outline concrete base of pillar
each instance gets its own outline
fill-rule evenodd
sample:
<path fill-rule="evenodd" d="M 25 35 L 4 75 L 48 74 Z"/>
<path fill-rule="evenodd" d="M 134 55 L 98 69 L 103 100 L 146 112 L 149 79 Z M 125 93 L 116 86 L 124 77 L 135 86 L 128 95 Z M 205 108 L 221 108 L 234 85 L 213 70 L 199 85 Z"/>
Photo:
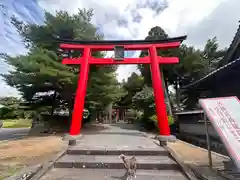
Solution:
<path fill-rule="evenodd" d="M 176 137 L 172 135 L 169 136 L 159 135 L 155 138 L 159 141 L 160 146 L 166 146 L 167 144 L 167 142 L 175 142 L 176 141 Z"/>
<path fill-rule="evenodd" d="M 81 140 L 83 137 L 83 135 L 82 134 L 76 135 L 72 135 L 66 134 L 63 136 L 63 140 L 68 141 L 68 145 L 71 146 L 72 146 L 76 145 L 77 141 L 77 140 Z"/>
<path fill-rule="evenodd" d="M 224 165 L 224 169 L 226 170 L 230 170 L 236 172 L 240 172 L 240 170 L 235 164 L 232 160 L 228 160 L 230 161 L 223 161 Z"/>

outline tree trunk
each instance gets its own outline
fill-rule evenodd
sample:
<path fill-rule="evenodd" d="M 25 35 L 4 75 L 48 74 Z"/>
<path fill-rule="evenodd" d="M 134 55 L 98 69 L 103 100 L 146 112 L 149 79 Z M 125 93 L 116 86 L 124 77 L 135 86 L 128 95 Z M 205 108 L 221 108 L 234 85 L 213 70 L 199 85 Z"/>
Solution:
<path fill-rule="evenodd" d="M 114 104 L 110 103 L 108 106 L 108 123 L 111 124 L 112 122 L 112 105 Z"/>
<path fill-rule="evenodd" d="M 165 77 L 165 82 L 166 96 L 168 100 L 169 104 L 169 115 L 173 116 L 171 115 L 173 115 L 172 110 L 173 105 L 174 103 L 170 95 L 168 87 L 168 82 L 166 78 Z"/>
<path fill-rule="evenodd" d="M 69 113 L 68 120 L 69 130 L 71 125 L 72 120 L 72 116 L 73 106 L 73 99 L 72 99 L 68 101 L 68 109 Z"/>
<path fill-rule="evenodd" d="M 179 88 L 179 84 L 178 79 L 175 83 L 176 97 L 176 99 L 177 109 L 180 110 L 180 97 Z"/>
<path fill-rule="evenodd" d="M 103 121 L 103 123 L 106 124 L 108 123 L 108 109 L 106 107 L 103 112 L 103 118 L 104 116 Z"/>
<path fill-rule="evenodd" d="M 97 110 L 95 109 L 93 109 L 91 110 L 92 116 L 90 121 L 94 120 L 94 122 L 96 122 L 98 115 Z M 90 112 L 89 113 L 90 115 Z"/>
<path fill-rule="evenodd" d="M 165 79 L 162 68 L 161 69 L 160 71 L 162 80 L 163 86 L 162 84 L 164 91 L 164 96 L 166 100 L 167 101 L 165 101 L 168 108 L 168 112 L 169 114 L 168 115 L 172 116 L 173 114 L 172 115 L 172 110 L 170 100 L 169 95 L 167 91 L 167 88 L 165 83 Z"/>
<path fill-rule="evenodd" d="M 146 64 L 145 66 L 144 64 L 144 82 L 148 87 L 152 87 L 152 83 L 151 74 L 150 65 Z"/>
<path fill-rule="evenodd" d="M 56 101 L 57 92 L 55 91 L 54 91 L 52 103 L 51 114 L 52 117 L 54 114 L 55 107 L 56 103 L 55 101 Z"/>

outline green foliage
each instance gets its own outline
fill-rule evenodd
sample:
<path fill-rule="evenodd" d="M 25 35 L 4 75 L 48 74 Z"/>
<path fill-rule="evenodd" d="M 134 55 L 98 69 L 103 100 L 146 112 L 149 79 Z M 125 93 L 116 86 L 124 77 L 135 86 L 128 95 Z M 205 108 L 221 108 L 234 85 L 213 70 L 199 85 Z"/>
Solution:
<path fill-rule="evenodd" d="M 168 116 L 168 121 L 170 126 L 176 123 L 175 122 L 175 121 L 173 117 L 172 116 Z"/>
<path fill-rule="evenodd" d="M 16 17 L 12 17 L 12 23 L 17 30 L 28 50 L 28 54 L 16 56 L 10 56 L 6 54 L 1 55 L 8 65 L 14 67 L 9 73 L 1 75 L 7 84 L 19 90 L 25 102 L 30 106 L 29 110 L 34 109 L 40 111 L 45 111 L 52 112 L 57 108 L 67 109 L 72 112 L 74 101 L 75 92 L 77 87 L 79 71 L 79 66 L 70 66 L 62 65 L 58 55 L 59 43 L 53 39 L 53 35 L 66 39 L 91 39 L 98 40 L 103 39 L 103 35 L 98 33 L 96 27 L 91 22 L 93 10 L 80 9 L 76 14 L 71 15 L 64 11 L 58 11 L 55 15 L 48 13 L 45 14 L 45 21 L 43 25 L 29 24 L 19 21 Z M 141 77 L 134 72 L 125 83 L 119 84 L 116 78 L 116 70 L 117 66 L 105 66 L 103 67 L 91 66 L 90 70 L 85 107 L 89 110 L 90 114 L 96 108 L 106 107 L 111 103 L 123 106 L 131 107 L 144 112 L 143 119 L 149 120 L 155 113 L 155 106 L 149 65 L 139 65 L 138 67 L 141 73 Z M 168 92 L 168 86 L 174 85 L 178 82 L 180 86 L 196 80 L 217 68 L 220 59 L 226 50 L 218 50 L 219 46 L 216 37 L 207 41 L 204 50 L 199 50 L 193 47 L 184 45 L 177 49 L 171 50 L 158 50 L 158 56 L 176 56 L 180 58 L 180 63 L 175 65 L 165 65 L 161 66 L 161 71 L 163 79 L 163 87 L 165 90 L 165 97 L 167 104 L 171 104 L 169 98 L 169 93 L 173 98 L 173 94 Z M 3 100 L 1 102 L 6 104 L 0 110 L 0 116 L 7 118 L 11 117 L 15 118 L 25 116 L 25 112 L 20 110 L 21 103 L 20 100 Z M 161 27 L 156 26 L 150 30 L 146 39 L 163 39 L 169 36 Z M 190 96 L 194 93 L 187 91 L 181 95 L 183 99 L 191 100 Z M 96 52 L 92 56 L 101 57 L 105 55 L 100 52 Z M 148 51 L 142 51 L 140 57 L 148 55 Z M 74 55 L 80 56 L 80 51 Z M 168 113 L 172 107 L 168 106 Z"/>
<path fill-rule="evenodd" d="M 143 86 L 143 82 L 144 78 L 141 76 L 140 76 L 134 72 L 133 72 L 129 78 L 128 78 L 127 82 L 123 84 L 123 88 L 125 88 L 128 92 L 132 92 L 135 93 L 141 90 Z"/>
<path fill-rule="evenodd" d="M 219 65 L 220 60 L 221 60 L 226 52 L 226 49 L 219 49 L 219 45 L 215 36 L 214 38 L 207 40 L 207 41 L 203 50 L 202 51 L 194 49 L 195 48 L 186 47 L 184 48 L 186 52 L 187 56 L 183 56 L 180 60 L 180 62 L 183 61 L 180 64 L 182 68 L 183 74 L 185 78 L 191 80 L 191 82 L 198 80 L 209 73 L 217 69 Z M 188 109 L 196 108 L 197 104 L 197 100 L 199 97 L 201 92 L 198 92 L 190 90 L 186 90 L 181 92 L 181 101 L 184 101 L 184 106 Z M 182 82 L 182 84 L 188 84 L 190 81 L 186 81 L 188 82 Z M 193 63 L 187 63 L 187 61 Z M 181 71 L 178 72 L 181 73 Z"/>
<path fill-rule="evenodd" d="M 128 78 L 127 82 L 123 82 L 122 85 L 122 91 L 126 93 L 125 94 L 120 100 L 117 104 L 120 106 L 124 106 L 127 107 L 132 108 L 133 104 L 132 105 L 132 100 L 136 93 L 141 91 L 143 87 L 144 83 L 144 78 L 141 76 L 135 73 L 132 73 L 130 77 Z"/>
<path fill-rule="evenodd" d="M 128 119 L 128 118 L 133 119 L 137 119 L 138 115 L 137 111 L 133 109 L 128 109 L 128 110 L 125 114 L 125 118 Z"/>
<path fill-rule="evenodd" d="M 10 120 L 8 119 L 3 121 L 3 126 L 1 127 L 6 128 L 27 128 L 31 127 L 32 123 L 32 121 L 28 119 L 15 119 L 17 120 L 10 119 Z"/>
<path fill-rule="evenodd" d="M 88 105 L 88 107 L 92 107 L 97 108 L 105 107 L 111 103 L 117 101 L 124 95 L 124 91 L 121 87 L 117 80 L 116 75 L 115 68 L 114 70 L 108 67 L 102 67 L 97 69 L 97 71 L 91 72 L 91 74 L 88 86 L 87 93 L 86 102 Z"/>
<path fill-rule="evenodd" d="M 57 11 L 55 15 L 47 12 L 45 14 L 45 21 L 43 25 L 31 24 L 27 24 L 23 22 L 18 20 L 16 17 L 12 17 L 12 23 L 15 27 L 22 38 L 27 48 L 30 49 L 37 47 L 41 47 L 41 48 L 55 51 L 59 48 L 59 44 L 53 39 L 53 35 L 59 36 L 60 38 L 69 39 L 101 39 L 104 37 L 98 33 L 96 28 L 92 23 L 91 25 L 91 21 L 93 14 L 93 10 L 80 9 L 76 14 L 71 15 L 65 11 Z"/>
<path fill-rule="evenodd" d="M 158 128 L 158 123 L 157 116 L 155 115 L 151 115 L 153 116 L 149 117 L 150 120 L 154 122 L 155 128 L 159 129 Z M 168 116 L 168 122 L 169 126 L 173 125 L 175 122 L 174 118 L 172 116 Z"/>
<path fill-rule="evenodd" d="M 216 37 L 215 37 L 211 39 L 208 39 L 205 45 L 204 49 L 202 53 L 203 53 L 203 57 L 205 61 L 205 65 L 206 64 L 203 72 L 206 74 L 207 74 L 217 69 L 220 61 L 222 57 L 223 57 L 227 50 L 225 49 L 219 49 L 219 44 Z"/>
<path fill-rule="evenodd" d="M 174 118 L 172 116 L 168 116 L 168 122 L 170 126 L 174 124 L 175 122 Z M 150 119 L 155 122 L 157 123 L 158 122 L 157 117 L 158 116 L 154 115 L 149 118 Z"/>
<path fill-rule="evenodd" d="M 138 93 L 134 96 L 133 101 L 136 107 L 136 108 L 140 109 L 144 111 L 144 120 L 145 118 L 147 122 L 149 118 L 149 117 L 155 114 L 155 105 L 153 91 L 151 87 L 152 86 L 151 73 L 149 65 L 143 64 L 145 65 L 138 65 L 138 68 L 144 78 L 144 82 L 146 86 L 142 89 L 142 91 Z M 159 39 L 159 40 L 168 38 L 168 36 L 166 33 L 161 27 L 156 26 L 152 28 L 151 28 L 149 32 L 147 37 L 144 39 L 149 40 L 154 40 Z M 167 86 L 165 83 L 166 82 L 165 73 L 166 73 L 163 68 L 161 68 L 163 81 L 163 88 L 165 92 L 165 99 L 168 100 L 167 95 L 168 97 Z M 171 51 L 169 50 L 158 50 L 157 52 L 159 56 L 170 56 Z M 148 51 L 142 51 L 139 57 L 143 57 L 148 55 Z M 166 103 L 169 104 L 171 103 Z M 172 107 L 167 107 L 170 108 Z"/>
<path fill-rule="evenodd" d="M 176 87 L 176 81 L 181 86 L 197 80 L 217 68 L 220 60 L 223 56 L 227 49 L 219 49 L 219 45 L 217 41 L 216 37 L 213 38 L 208 40 L 203 50 L 200 50 L 193 47 L 182 44 L 180 48 L 167 50 L 159 50 L 158 53 L 159 56 L 172 56 L 179 57 L 180 62 L 177 64 L 162 65 L 161 68 L 163 79 L 164 81 L 163 86 L 165 90 L 165 98 L 168 104 L 172 104 L 169 102 L 172 102 L 169 96 L 168 87 L 173 84 L 178 92 L 178 87 Z M 169 37 L 161 27 L 156 26 L 150 29 L 148 36 L 144 39 L 163 39 Z M 149 65 L 139 65 L 138 67 L 141 73 L 144 78 L 144 81 L 147 86 L 151 86 L 151 74 L 150 70 Z M 180 95 L 182 100 L 187 99 L 191 100 L 188 97 L 193 93 L 187 91 Z M 148 55 L 148 51 L 142 51 L 140 57 Z M 188 100 L 184 102 L 186 102 L 190 105 L 195 103 L 189 102 Z M 170 106 L 168 106 L 169 111 L 170 110 Z"/>
<path fill-rule="evenodd" d="M 181 105 L 185 105 L 185 107 L 193 107 L 197 103 L 193 101 L 199 95 L 195 92 L 186 91 L 179 94 L 179 86 L 181 86 L 197 80 L 208 73 L 214 70 L 218 67 L 219 61 L 226 51 L 227 50 L 218 50 L 219 45 L 215 36 L 213 39 L 209 39 L 206 43 L 204 50 L 197 49 L 192 46 L 188 46 L 183 44 L 179 48 L 175 49 L 163 50 L 158 50 L 157 52 L 159 56 L 172 56 L 179 57 L 180 62 L 174 65 L 172 64 L 161 65 L 161 74 L 163 81 L 163 87 L 165 91 L 165 102 L 167 106 L 167 110 L 169 119 L 169 122 L 171 125 L 173 120 L 171 114 L 171 109 L 172 105 L 177 106 L 176 104 Z M 132 99 L 136 109 L 143 110 L 144 114 L 142 118 L 144 123 L 151 126 L 154 118 L 156 119 L 155 115 L 155 105 L 153 93 L 151 86 L 152 86 L 151 73 L 149 65 L 138 65 L 138 69 L 140 70 L 141 74 L 144 78 L 144 84 L 148 87 L 144 87 L 141 91 L 136 93 Z M 144 39 L 163 39 L 168 38 L 168 34 L 160 27 L 157 26 L 150 29 L 148 36 Z M 148 51 L 142 51 L 139 57 L 143 57 L 148 55 Z M 175 88 L 175 92 L 170 92 L 168 89 L 170 85 Z M 178 97 L 176 96 L 178 93 Z"/>
<path fill-rule="evenodd" d="M 158 26 L 154 26 L 156 27 L 151 28 L 149 32 L 148 31 L 148 36 L 144 39 L 149 40 L 159 40 L 163 39 L 168 38 L 168 36 L 164 30 L 160 27 Z M 144 75 L 144 82 L 147 86 L 151 86 L 152 85 L 151 78 L 150 65 L 143 64 L 139 64 L 138 67 L 138 68 L 141 73 L 143 77 Z M 169 50 L 158 50 L 158 55 L 161 56 L 165 56 L 169 54 Z M 143 57 L 148 55 L 148 51 L 145 51 L 145 50 L 141 52 L 140 57 Z"/>
<path fill-rule="evenodd" d="M 2 75 L 7 84 L 19 90 L 26 103 L 31 106 L 31 108 L 42 112 L 43 111 L 53 112 L 54 109 L 58 108 L 67 109 L 72 112 L 74 101 L 75 92 L 77 87 L 79 74 L 79 66 L 70 66 L 62 65 L 58 55 L 59 43 L 53 39 L 53 35 L 58 36 L 64 39 L 74 39 L 93 40 L 103 39 L 102 35 L 98 33 L 96 27 L 90 22 L 93 15 L 93 10 L 79 9 L 78 13 L 71 15 L 64 11 L 58 11 L 55 15 L 45 12 L 45 21 L 43 25 L 29 24 L 20 21 L 15 17 L 12 18 L 12 23 L 17 30 L 28 50 L 27 54 L 12 57 L 6 54 L 2 55 L 6 62 L 14 68 L 7 74 Z M 107 66 L 99 68 L 96 66 L 91 66 L 89 76 L 88 86 L 85 107 L 92 109 L 100 106 L 104 107 L 110 103 L 118 100 L 124 94 L 116 78 L 116 66 Z M 92 55 L 96 57 L 104 57 L 103 53 L 97 52 Z M 80 55 L 79 51 L 76 56 Z"/>
<path fill-rule="evenodd" d="M 0 119 L 13 119 L 29 117 L 30 113 L 29 115 L 30 112 L 24 110 L 25 106 L 22 105 L 22 100 L 14 97 L 4 97 L 0 98 L 0 106 L 1 104 L 0 111 Z"/>
<path fill-rule="evenodd" d="M 132 100 L 134 106 L 137 110 L 144 111 L 144 116 L 145 118 L 150 116 L 155 113 L 155 103 L 154 99 L 153 90 L 152 88 L 145 85 L 142 90 L 142 91 L 136 93 Z"/>
<path fill-rule="evenodd" d="M 85 119 L 89 117 L 89 111 L 86 109 L 84 109 L 83 114 L 83 118 Z"/>

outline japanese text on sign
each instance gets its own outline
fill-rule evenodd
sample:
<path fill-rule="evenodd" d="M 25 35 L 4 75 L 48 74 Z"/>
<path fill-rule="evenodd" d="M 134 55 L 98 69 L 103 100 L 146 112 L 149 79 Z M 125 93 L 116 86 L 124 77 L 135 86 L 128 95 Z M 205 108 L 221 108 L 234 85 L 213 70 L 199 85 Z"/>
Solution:
<path fill-rule="evenodd" d="M 213 126 L 218 133 L 222 140 L 222 141 L 231 155 L 239 164 L 237 163 L 240 167 L 240 112 L 240 101 L 236 98 L 238 97 L 225 97 L 223 98 L 201 99 L 199 101 L 200 104 L 206 114 L 208 118 L 211 122 Z"/>

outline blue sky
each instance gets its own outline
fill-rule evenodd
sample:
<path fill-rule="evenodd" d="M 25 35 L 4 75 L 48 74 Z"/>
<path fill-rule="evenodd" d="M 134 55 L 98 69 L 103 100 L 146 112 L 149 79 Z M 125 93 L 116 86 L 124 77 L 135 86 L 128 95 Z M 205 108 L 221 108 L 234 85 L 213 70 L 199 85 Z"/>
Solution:
<path fill-rule="evenodd" d="M 150 28 L 157 25 L 163 27 L 170 36 L 188 35 L 188 39 L 184 43 L 202 48 L 207 39 L 217 36 L 221 47 L 228 47 L 237 29 L 240 15 L 239 6 L 240 8 L 240 0 L 164 0 L 169 5 L 162 12 L 163 0 L 86 0 L 13 0 L 0 0 L 0 41 L 1 39 L 0 51 L 14 55 L 26 52 L 16 31 L 10 23 L 10 18 L 13 14 L 25 22 L 41 24 L 44 20 L 43 12 L 45 10 L 53 13 L 57 10 L 65 10 L 71 13 L 76 13 L 78 8 L 93 8 L 94 12 L 92 23 L 99 27 L 104 34 L 105 39 L 144 39 Z M 118 79 L 120 80 L 129 76 L 131 72 L 136 71 L 136 66 L 121 66 L 118 70 Z M 17 95 L 17 91 L 6 85 L 0 78 L 0 96 L 8 96 Z M 6 73 L 10 69 L 0 58 L 0 73 Z"/>

